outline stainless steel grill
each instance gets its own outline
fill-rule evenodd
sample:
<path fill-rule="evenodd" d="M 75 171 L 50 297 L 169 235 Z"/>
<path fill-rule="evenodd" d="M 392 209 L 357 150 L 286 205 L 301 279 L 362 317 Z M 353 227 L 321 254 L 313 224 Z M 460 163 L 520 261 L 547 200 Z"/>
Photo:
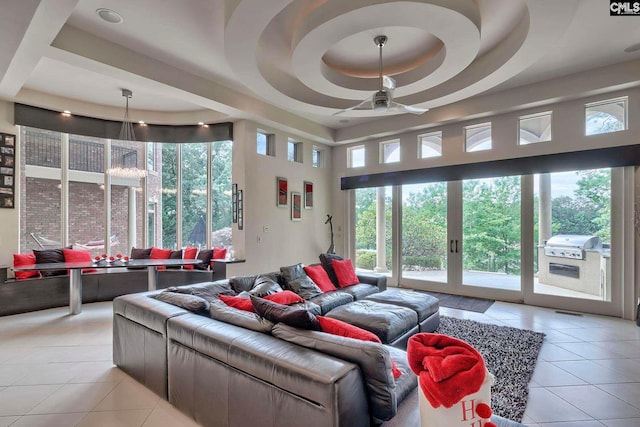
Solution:
<path fill-rule="evenodd" d="M 591 250 L 601 250 L 602 246 L 599 237 L 595 236 L 581 235 L 557 235 L 550 238 L 546 243 L 544 250 L 545 255 L 553 257 L 566 258 L 584 260 L 586 256 L 584 251 Z"/>

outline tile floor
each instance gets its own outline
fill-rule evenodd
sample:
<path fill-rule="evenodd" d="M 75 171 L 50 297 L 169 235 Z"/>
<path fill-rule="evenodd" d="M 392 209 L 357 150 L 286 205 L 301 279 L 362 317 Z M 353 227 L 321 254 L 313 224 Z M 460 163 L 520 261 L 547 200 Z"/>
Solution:
<path fill-rule="evenodd" d="M 194 422 L 111 364 L 111 303 L 84 304 L 81 315 L 69 316 L 67 307 L 0 318 L 0 427 L 51 426 L 196 426 Z M 640 427 L 640 329 L 633 322 L 598 316 L 586 315 L 579 317 L 559 314 L 551 310 L 522 305 L 497 302 L 484 314 L 442 308 L 444 315 L 537 330 L 547 334 L 530 389 L 529 401 L 523 422 L 531 427 Z"/>

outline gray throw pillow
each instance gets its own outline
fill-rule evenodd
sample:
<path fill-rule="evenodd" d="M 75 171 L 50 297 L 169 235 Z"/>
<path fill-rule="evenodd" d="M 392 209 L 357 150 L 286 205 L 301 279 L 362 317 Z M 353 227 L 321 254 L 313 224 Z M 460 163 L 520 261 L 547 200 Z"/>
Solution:
<path fill-rule="evenodd" d="M 302 263 L 298 263 L 298 264 L 290 266 L 285 266 L 280 268 L 280 272 L 282 276 L 285 283 L 296 279 L 301 277 L 306 276 L 306 274 L 303 269 L 304 265 Z"/>
<path fill-rule="evenodd" d="M 255 313 L 241 310 L 227 306 L 225 303 L 218 299 L 219 300 L 211 301 L 210 306 L 209 314 L 211 318 L 230 324 L 255 331 L 270 334 L 273 324 L 272 322 L 262 317 Z"/>
<path fill-rule="evenodd" d="M 297 279 L 287 282 L 287 287 L 292 291 L 301 296 L 303 299 L 308 300 L 319 295 L 323 294 L 323 291 L 306 275 Z"/>
<path fill-rule="evenodd" d="M 169 291 L 164 291 L 155 295 L 151 295 L 152 298 L 180 307 L 197 314 L 203 314 L 208 313 L 210 306 L 209 302 L 202 298 L 194 295 L 178 293 Z"/>
<path fill-rule="evenodd" d="M 283 291 L 282 287 L 272 278 L 268 276 L 264 275 L 258 275 L 255 280 L 252 288 L 247 292 L 250 294 L 258 297 L 262 297 L 273 294 Z"/>
<path fill-rule="evenodd" d="M 253 287 L 257 276 L 237 276 L 229 279 L 229 282 L 231 286 L 236 293 L 240 293 L 242 292 L 251 290 Z"/>
<path fill-rule="evenodd" d="M 330 254 L 322 253 L 319 257 L 321 264 L 327 273 L 327 274 L 334 285 L 338 288 L 340 288 L 338 280 L 334 269 L 332 263 L 333 259 L 339 260 L 343 260 L 342 257 L 334 254 Z"/>
<path fill-rule="evenodd" d="M 210 302 L 213 300 L 218 300 L 217 296 L 221 294 L 224 295 L 235 295 L 235 293 L 231 288 L 228 281 L 224 280 L 213 282 L 209 282 L 192 285 L 167 288 L 166 291 L 178 293 L 194 295 L 202 298 Z"/>
<path fill-rule="evenodd" d="M 254 309 L 258 315 L 274 323 L 281 322 L 292 327 L 319 331 L 321 328 L 316 316 L 303 309 L 288 306 L 275 303 L 252 295 L 251 299 Z"/>

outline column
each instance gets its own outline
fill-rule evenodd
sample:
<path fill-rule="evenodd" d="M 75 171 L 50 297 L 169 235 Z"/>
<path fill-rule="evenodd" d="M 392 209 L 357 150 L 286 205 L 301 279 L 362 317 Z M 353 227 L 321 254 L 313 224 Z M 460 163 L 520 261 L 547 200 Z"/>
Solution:
<path fill-rule="evenodd" d="M 385 187 L 377 187 L 376 214 L 376 245 L 377 251 L 375 272 L 383 273 L 388 271 L 386 267 L 386 224 L 385 201 Z"/>
<path fill-rule="evenodd" d="M 129 253 L 131 248 L 136 246 L 136 237 L 137 233 L 136 224 L 137 215 L 136 196 L 136 189 L 133 187 L 128 187 L 128 243 L 129 247 L 124 249 L 126 250 L 125 254 Z"/>
<path fill-rule="evenodd" d="M 544 173 L 539 175 L 539 237 L 538 244 L 543 246 L 547 240 L 551 237 L 552 231 L 552 214 L 551 191 L 551 185 L 550 174 Z"/>

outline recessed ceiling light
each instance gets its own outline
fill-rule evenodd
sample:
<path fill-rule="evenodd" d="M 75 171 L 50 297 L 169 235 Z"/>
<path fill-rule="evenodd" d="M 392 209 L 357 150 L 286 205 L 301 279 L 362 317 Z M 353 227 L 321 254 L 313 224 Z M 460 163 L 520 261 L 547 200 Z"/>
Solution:
<path fill-rule="evenodd" d="M 71 112 L 68 110 L 64 110 L 62 113 L 63 116 L 67 117 L 71 116 Z"/>
<path fill-rule="evenodd" d="M 139 125 L 143 126 L 147 126 L 145 122 L 143 120 L 139 120 L 138 123 Z"/>
<path fill-rule="evenodd" d="M 104 8 L 100 8 L 96 10 L 97 15 L 106 22 L 114 24 L 118 24 L 123 22 L 123 19 L 121 15 L 120 15 L 116 12 L 110 9 Z"/>
<path fill-rule="evenodd" d="M 624 52 L 629 53 L 635 52 L 640 50 L 640 43 L 636 43 L 636 44 L 631 45 L 624 49 Z"/>

